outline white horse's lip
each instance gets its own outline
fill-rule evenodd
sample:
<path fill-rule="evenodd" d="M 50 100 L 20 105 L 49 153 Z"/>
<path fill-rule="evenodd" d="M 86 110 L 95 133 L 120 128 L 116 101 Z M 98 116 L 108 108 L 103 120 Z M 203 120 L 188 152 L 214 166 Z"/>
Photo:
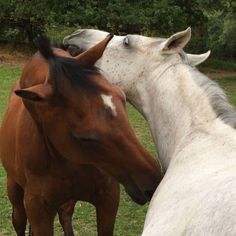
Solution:
<path fill-rule="evenodd" d="M 65 46 L 67 46 L 67 50 L 70 54 L 70 55 L 74 57 L 79 55 L 80 54 L 86 50 L 83 50 L 79 47 L 77 45 L 69 44 L 67 45 Z"/>

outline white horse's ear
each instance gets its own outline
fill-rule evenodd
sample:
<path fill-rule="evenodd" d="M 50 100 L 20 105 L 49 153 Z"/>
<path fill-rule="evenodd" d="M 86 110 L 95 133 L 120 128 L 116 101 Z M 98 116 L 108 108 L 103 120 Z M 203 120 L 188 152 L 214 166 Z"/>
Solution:
<path fill-rule="evenodd" d="M 184 31 L 182 31 L 175 34 L 170 37 L 162 43 L 161 50 L 163 54 L 171 54 L 176 53 L 183 49 L 184 47 L 189 41 L 191 37 L 191 28 L 189 27 Z"/>
<path fill-rule="evenodd" d="M 206 60 L 209 56 L 211 52 L 210 50 L 205 53 L 201 54 L 187 54 L 188 60 L 190 65 L 195 66 L 199 65 L 200 64 Z"/>

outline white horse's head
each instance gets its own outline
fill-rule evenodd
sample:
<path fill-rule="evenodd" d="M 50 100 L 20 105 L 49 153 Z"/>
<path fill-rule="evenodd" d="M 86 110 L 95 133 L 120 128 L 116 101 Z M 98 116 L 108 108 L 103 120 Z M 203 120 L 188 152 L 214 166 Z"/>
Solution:
<path fill-rule="evenodd" d="M 105 51 L 102 58 L 98 61 L 97 65 L 108 74 L 108 78 L 111 82 L 120 86 L 124 91 L 131 102 L 137 105 L 138 100 L 136 90 L 136 85 L 141 82 L 145 81 L 148 77 L 149 73 L 159 66 L 159 65 L 165 58 L 182 52 L 189 64 L 195 66 L 207 59 L 211 52 L 199 55 L 187 54 L 183 53 L 182 49 L 188 42 L 191 36 L 191 29 L 189 28 L 184 31 L 176 33 L 167 39 L 147 37 L 138 35 L 114 36 Z M 91 29 L 83 29 L 75 32 L 64 39 L 64 45 L 70 45 L 70 49 L 76 54 L 76 50 L 80 49 L 78 52 L 84 51 L 103 39 L 108 33 L 103 31 Z"/>

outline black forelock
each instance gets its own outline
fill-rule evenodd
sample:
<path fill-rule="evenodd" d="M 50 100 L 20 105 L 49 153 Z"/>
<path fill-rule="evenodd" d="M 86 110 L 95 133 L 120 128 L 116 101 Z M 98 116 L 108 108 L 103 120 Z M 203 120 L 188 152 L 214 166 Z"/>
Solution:
<path fill-rule="evenodd" d="M 92 78 L 92 76 L 96 75 L 100 75 L 100 72 L 98 68 L 92 65 L 88 65 L 80 62 L 72 58 L 62 57 L 57 57 L 56 60 L 57 62 L 53 65 L 55 66 L 58 73 L 62 73 L 59 76 L 60 78 L 65 80 L 69 82 L 75 90 L 76 89 L 81 88 L 85 89 L 92 90 L 95 92 L 99 90 L 98 86 Z M 63 90 L 64 89 L 59 87 L 64 83 L 60 84 L 59 80 L 57 80 L 57 85 L 59 90 Z M 54 79 L 56 79 L 56 76 L 54 76 Z"/>
<path fill-rule="evenodd" d="M 45 36 L 38 36 L 35 41 L 35 43 L 38 49 L 41 54 L 46 60 L 50 60 L 51 59 L 55 56 L 52 49 L 50 42 L 50 40 Z"/>

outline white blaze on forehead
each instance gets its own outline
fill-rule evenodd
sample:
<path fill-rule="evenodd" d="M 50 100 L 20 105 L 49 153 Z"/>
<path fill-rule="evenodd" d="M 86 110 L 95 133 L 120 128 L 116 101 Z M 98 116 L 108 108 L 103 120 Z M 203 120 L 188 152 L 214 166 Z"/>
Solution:
<path fill-rule="evenodd" d="M 112 111 L 113 115 L 115 116 L 117 115 L 116 108 L 112 101 L 112 96 L 110 95 L 101 94 L 101 98 L 102 98 L 105 105 L 105 106 L 109 107 Z"/>

